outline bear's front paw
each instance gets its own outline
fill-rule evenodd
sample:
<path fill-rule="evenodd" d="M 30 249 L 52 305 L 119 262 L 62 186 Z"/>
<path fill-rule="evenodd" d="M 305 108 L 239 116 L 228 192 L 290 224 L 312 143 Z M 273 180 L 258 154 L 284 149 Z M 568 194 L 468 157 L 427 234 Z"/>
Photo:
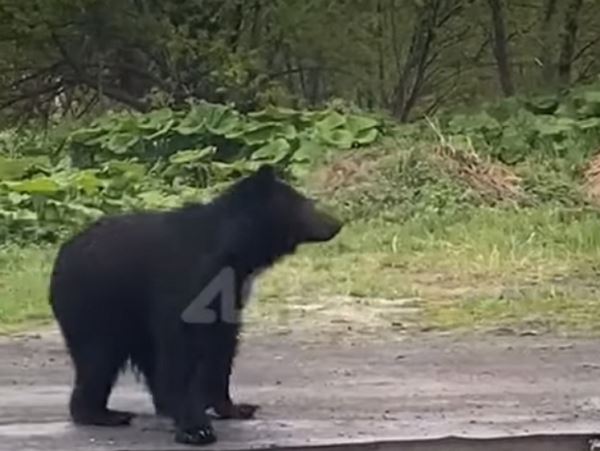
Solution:
<path fill-rule="evenodd" d="M 175 442 L 190 445 L 207 445 L 216 442 L 217 438 L 211 425 L 197 427 L 186 429 L 177 429 L 175 435 Z"/>
<path fill-rule="evenodd" d="M 72 414 L 73 419 L 76 424 L 84 425 L 105 426 L 110 427 L 129 426 L 135 415 L 134 413 L 114 410 L 104 409 L 98 411 L 79 408 L 80 409 L 73 409 Z"/>
<path fill-rule="evenodd" d="M 214 406 L 215 413 L 222 419 L 250 419 L 254 418 L 255 413 L 260 407 L 259 405 L 244 403 L 235 404 L 231 402 L 222 402 L 224 403 L 219 403 Z"/>

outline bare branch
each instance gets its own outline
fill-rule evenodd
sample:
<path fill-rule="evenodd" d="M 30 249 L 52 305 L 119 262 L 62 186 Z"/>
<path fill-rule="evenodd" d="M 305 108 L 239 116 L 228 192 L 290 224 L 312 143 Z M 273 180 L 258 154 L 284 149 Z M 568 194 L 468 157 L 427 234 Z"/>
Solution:
<path fill-rule="evenodd" d="M 515 90 L 512 78 L 512 74 L 509 57 L 504 8 L 502 0 L 487 0 L 491 11 L 493 30 L 493 52 L 497 62 L 499 79 L 502 90 L 505 96 L 514 96 Z"/>
<path fill-rule="evenodd" d="M 584 55 L 589 49 L 593 47 L 599 42 L 600 42 L 600 35 L 590 41 L 579 50 L 573 57 L 571 61 L 571 63 L 575 62 L 576 61 Z"/>
<path fill-rule="evenodd" d="M 118 88 L 111 86 L 102 84 L 101 81 L 97 82 L 90 76 L 86 73 L 84 68 L 75 60 L 67 50 L 56 33 L 52 32 L 52 39 L 59 50 L 65 61 L 69 65 L 73 71 L 77 80 L 90 88 L 98 90 L 108 97 L 142 112 L 148 111 L 149 107 L 146 103 L 132 96 L 126 92 Z"/>
<path fill-rule="evenodd" d="M 29 91 L 18 95 L 0 104 L 0 111 L 21 102 L 52 93 L 53 95 L 58 94 L 63 85 L 62 81 L 48 86 L 44 86 L 32 91 Z"/>
<path fill-rule="evenodd" d="M 558 63 L 558 74 L 560 85 L 567 86 L 570 82 L 573 56 L 576 43 L 578 28 L 579 28 L 578 17 L 582 4 L 583 0 L 571 0 L 567 8 L 565 15 L 565 20 L 560 53 Z"/>

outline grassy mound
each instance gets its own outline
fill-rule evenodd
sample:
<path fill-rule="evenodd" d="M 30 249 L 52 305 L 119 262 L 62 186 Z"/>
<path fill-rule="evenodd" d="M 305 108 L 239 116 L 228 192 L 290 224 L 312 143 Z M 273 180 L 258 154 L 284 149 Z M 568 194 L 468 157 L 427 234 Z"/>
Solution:
<path fill-rule="evenodd" d="M 208 198 L 264 160 L 274 162 L 297 184 L 344 218 L 348 224 L 337 240 L 324 246 L 303 249 L 263 278 L 257 294 L 261 301 L 250 305 L 251 327 L 307 328 L 341 336 L 353 333 L 396 334 L 432 330 L 492 330 L 516 333 L 596 333 L 600 305 L 600 156 L 600 109 L 592 108 L 597 97 L 574 96 L 570 107 L 536 114 L 526 105 L 492 105 L 472 114 L 460 114 L 405 126 L 346 117 L 340 113 L 327 112 L 317 116 L 290 114 L 268 120 L 285 124 L 293 117 L 313 117 L 301 132 L 319 144 L 303 146 L 288 126 L 267 126 L 274 134 L 249 149 L 235 139 L 258 139 L 240 118 L 241 136 L 212 124 L 195 130 L 199 140 L 191 148 L 169 147 L 171 155 L 143 161 L 134 155 L 110 154 L 94 167 L 78 166 L 60 150 L 52 163 L 38 161 L 41 146 L 11 154 L 5 152 L 0 174 L 13 174 L 2 182 L 3 247 L 0 257 L 0 329 L 9 330 L 50 318 L 45 297 L 49 266 L 59 238 L 98 214 L 132 208 L 166 208 L 189 199 Z M 230 160 L 205 151 L 205 138 L 232 140 L 247 157 Z M 267 146 L 269 158 L 254 158 L 255 152 Z M 289 132 L 289 146 L 283 146 L 281 133 Z M 308 149 L 317 149 L 318 157 L 309 157 Z M 300 148 L 303 158 L 292 158 Z M 232 148 L 221 143 L 223 152 Z M 26 169 L 18 165 L 27 159 Z"/>

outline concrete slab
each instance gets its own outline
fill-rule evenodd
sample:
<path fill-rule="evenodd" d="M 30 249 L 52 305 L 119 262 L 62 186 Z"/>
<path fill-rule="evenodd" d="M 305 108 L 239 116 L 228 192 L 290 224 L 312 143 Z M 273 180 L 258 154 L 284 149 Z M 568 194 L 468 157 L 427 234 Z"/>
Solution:
<path fill-rule="evenodd" d="M 600 431 L 600 341 L 539 338 L 497 338 L 458 340 L 440 337 L 374 342 L 358 338 L 353 342 L 328 342 L 291 334 L 287 336 L 253 336 L 244 342 L 234 377 L 234 394 L 237 399 L 262 404 L 257 419 L 250 421 L 215 421 L 219 442 L 203 449 L 233 450 L 344 445 L 360 449 L 400 449 L 423 450 L 460 449 L 511 450 L 590 449 L 588 441 Z M 0 342 L 0 451 L 53 449 L 68 450 L 162 450 L 191 449 L 173 444 L 170 423 L 153 417 L 150 401 L 143 389 L 129 374 L 122 378 L 111 399 L 111 406 L 134 411 L 140 415 L 129 428 L 77 428 L 69 423 L 66 408 L 72 374 L 60 338 L 55 332 L 37 337 L 5 339 Z"/>

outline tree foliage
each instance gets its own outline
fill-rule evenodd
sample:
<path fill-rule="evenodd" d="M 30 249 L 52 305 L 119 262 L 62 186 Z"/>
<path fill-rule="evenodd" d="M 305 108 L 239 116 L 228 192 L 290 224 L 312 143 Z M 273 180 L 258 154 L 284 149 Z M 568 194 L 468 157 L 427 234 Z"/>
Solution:
<path fill-rule="evenodd" d="M 595 0 L 529 0 L 509 2 L 505 0 L 278 0 L 0 0 L 0 113 L 6 120 L 72 117 L 122 107 L 142 112 L 161 107 L 186 108 L 189 101 L 233 102 L 240 111 L 249 111 L 270 104 L 293 107 L 319 106 L 339 97 L 362 108 L 386 110 L 404 121 L 455 103 L 468 103 L 482 98 L 567 88 L 576 83 L 593 81 L 598 72 L 600 4 Z"/>
<path fill-rule="evenodd" d="M 279 167 L 284 176 L 300 177 L 330 154 L 372 144 L 378 141 L 386 129 L 382 121 L 363 114 L 346 113 L 330 109 L 319 111 L 306 111 L 272 107 L 246 114 L 223 105 L 203 102 L 191 106 L 186 112 L 164 108 L 145 113 L 108 113 L 94 120 L 88 126 L 69 131 L 54 130 L 48 136 L 11 129 L 0 134 L 0 241 L 9 237 L 55 238 L 99 215 L 134 208 L 168 208 L 189 200 L 197 200 L 267 162 Z"/>
<path fill-rule="evenodd" d="M 265 162 L 278 166 L 284 176 L 301 179 L 322 162 L 368 146 L 381 150 L 382 143 L 390 141 L 396 153 L 405 154 L 420 148 L 426 154 L 434 155 L 440 134 L 457 149 L 473 149 L 493 161 L 513 167 L 535 165 L 539 169 L 525 186 L 538 199 L 571 205 L 581 201 L 573 193 L 587 161 L 600 145 L 600 86 L 574 89 L 568 97 L 532 97 L 523 101 L 512 99 L 481 105 L 475 110 L 438 115 L 435 134 L 427 120 L 399 126 L 367 115 L 334 108 L 312 111 L 275 107 L 244 113 L 227 106 L 204 102 L 194 103 L 185 111 L 163 108 L 144 113 L 106 113 L 87 125 L 69 129 L 53 129 L 46 135 L 30 130 L 8 129 L 0 133 L 0 242 L 8 239 L 53 240 L 103 214 L 139 208 L 170 208 L 191 200 L 201 200 Z M 385 176 L 376 188 L 376 197 L 340 201 L 341 206 L 353 215 L 368 214 L 400 204 L 408 215 L 460 207 L 467 199 L 439 168 L 431 173 L 426 162 L 413 161 L 410 165 L 387 168 L 400 174 Z"/>

